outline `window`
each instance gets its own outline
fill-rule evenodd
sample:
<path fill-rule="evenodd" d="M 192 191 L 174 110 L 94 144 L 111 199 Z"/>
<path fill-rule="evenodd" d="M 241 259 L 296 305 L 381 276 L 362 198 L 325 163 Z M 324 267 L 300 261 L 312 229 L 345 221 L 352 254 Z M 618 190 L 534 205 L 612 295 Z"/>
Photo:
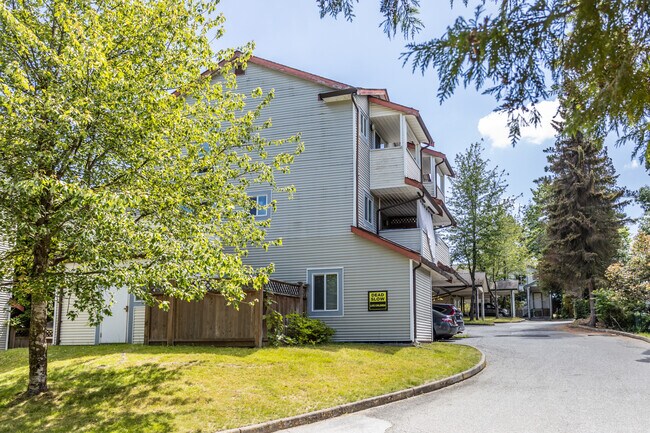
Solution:
<path fill-rule="evenodd" d="M 369 128 L 369 120 L 366 114 L 362 112 L 360 112 L 360 132 L 363 137 L 368 138 Z"/>
<path fill-rule="evenodd" d="M 271 196 L 270 192 L 266 193 L 256 194 L 250 196 L 250 200 L 255 203 L 250 209 L 250 214 L 257 218 L 264 219 L 270 217 L 270 212 L 269 208 L 264 208 L 269 205 L 271 201 Z"/>
<path fill-rule="evenodd" d="M 367 193 L 365 193 L 364 202 L 364 218 L 366 222 L 372 225 L 373 224 L 374 206 L 374 202 L 371 196 Z"/>
<path fill-rule="evenodd" d="M 343 310 L 342 305 L 343 268 L 336 268 L 334 269 L 318 269 L 308 270 L 308 279 L 310 288 L 309 295 L 309 314 L 313 316 L 340 316 Z"/>
<path fill-rule="evenodd" d="M 385 143 L 377 132 L 374 132 L 373 137 L 373 143 L 372 148 L 375 149 L 382 149 L 385 147 Z"/>

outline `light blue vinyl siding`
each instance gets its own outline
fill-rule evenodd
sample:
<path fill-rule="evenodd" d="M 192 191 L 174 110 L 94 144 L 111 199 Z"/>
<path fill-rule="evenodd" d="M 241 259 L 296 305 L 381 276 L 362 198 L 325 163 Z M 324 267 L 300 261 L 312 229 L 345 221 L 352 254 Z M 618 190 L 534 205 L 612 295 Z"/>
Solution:
<path fill-rule="evenodd" d="M 416 270 L 415 280 L 416 284 L 416 311 L 417 333 L 416 337 L 417 341 L 425 342 L 432 341 L 432 329 L 433 325 L 432 308 L 432 282 L 430 272 L 421 267 Z"/>
<path fill-rule="evenodd" d="M 296 157 L 288 175 L 277 174 L 279 186 L 295 185 L 296 189 L 293 200 L 288 200 L 286 194 L 274 192 L 273 198 L 277 203 L 277 209 L 271 216 L 271 224 L 267 231 L 267 240 L 282 238 L 282 246 L 272 247 L 266 252 L 260 249 L 251 249 L 245 263 L 258 267 L 275 264 L 274 278 L 294 282 L 306 282 L 308 269 L 343 268 L 341 310 L 340 315 L 318 317 L 336 330 L 334 341 L 409 341 L 411 313 L 409 260 L 400 254 L 361 238 L 351 232 L 355 211 L 358 206 L 357 220 L 363 228 L 374 232 L 374 226 L 363 225 L 364 193 L 369 190 L 369 146 L 367 140 L 360 138 L 358 196 L 355 196 L 354 164 L 356 139 L 355 134 L 356 122 L 353 103 L 348 101 L 326 103 L 318 98 L 318 94 L 332 89 L 250 63 L 244 75 L 238 76 L 238 92 L 249 93 L 259 86 L 265 91 L 275 89 L 275 99 L 262 112 L 262 120 L 272 119 L 273 127 L 261 133 L 269 140 L 300 133 L 305 147 L 304 152 Z M 367 295 L 368 290 L 387 290 L 390 301 L 388 311 L 368 312 Z M 269 160 L 281 150 L 290 151 L 292 147 L 269 148 Z M 357 97 L 358 105 L 367 112 L 367 97 Z"/>

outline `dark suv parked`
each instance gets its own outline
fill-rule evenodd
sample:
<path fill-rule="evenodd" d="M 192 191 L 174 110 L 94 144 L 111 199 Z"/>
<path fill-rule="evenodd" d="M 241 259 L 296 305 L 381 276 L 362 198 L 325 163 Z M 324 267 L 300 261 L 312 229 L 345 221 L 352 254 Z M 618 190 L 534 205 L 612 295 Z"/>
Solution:
<path fill-rule="evenodd" d="M 444 314 L 434 309 L 432 310 L 433 316 L 433 340 L 442 339 L 449 339 L 458 333 L 458 326 L 455 320 L 454 316 Z"/>
<path fill-rule="evenodd" d="M 434 310 L 447 315 L 454 316 L 458 327 L 458 333 L 462 333 L 465 329 L 463 314 L 461 310 L 455 306 L 450 304 L 433 304 L 433 308 Z"/>

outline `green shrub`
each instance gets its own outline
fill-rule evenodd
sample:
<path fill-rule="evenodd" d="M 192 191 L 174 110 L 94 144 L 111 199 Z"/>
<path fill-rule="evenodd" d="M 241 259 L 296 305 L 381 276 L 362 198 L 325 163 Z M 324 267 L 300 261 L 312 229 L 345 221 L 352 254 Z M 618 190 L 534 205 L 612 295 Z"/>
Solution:
<path fill-rule="evenodd" d="M 612 290 L 605 289 L 595 290 L 594 295 L 596 302 L 596 313 L 598 318 L 606 327 L 615 329 L 624 330 L 629 329 L 633 320 L 632 315 L 628 313 L 616 299 L 616 293 Z"/>
<path fill-rule="evenodd" d="M 632 332 L 647 332 L 650 328 L 650 314 L 642 304 L 628 300 L 618 291 L 607 289 L 602 289 L 594 292 L 596 303 L 596 310 L 598 318 L 605 326 L 609 328 Z"/>
<path fill-rule="evenodd" d="M 268 308 L 264 318 L 266 322 L 267 333 L 267 337 L 269 345 L 275 347 L 279 346 L 283 342 L 284 336 L 284 322 L 283 317 L 280 313 L 276 311 L 271 308 Z"/>
<path fill-rule="evenodd" d="M 574 308 L 574 297 L 564 294 L 562 297 L 562 303 L 560 311 L 560 317 L 566 319 L 570 318 L 574 318 L 575 311 Z"/>
<path fill-rule="evenodd" d="M 574 315 L 575 319 L 580 319 L 587 318 L 590 314 L 589 301 L 584 299 L 576 299 L 573 304 L 574 308 Z"/>
<path fill-rule="evenodd" d="M 284 342 L 287 344 L 295 344 L 299 345 L 312 344 L 321 344 L 329 342 L 335 331 L 323 322 L 317 319 L 309 318 L 303 315 L 295 313 L 291 313 L 286 316 L 287 322 L 285 329 L 285 335 Z"/>

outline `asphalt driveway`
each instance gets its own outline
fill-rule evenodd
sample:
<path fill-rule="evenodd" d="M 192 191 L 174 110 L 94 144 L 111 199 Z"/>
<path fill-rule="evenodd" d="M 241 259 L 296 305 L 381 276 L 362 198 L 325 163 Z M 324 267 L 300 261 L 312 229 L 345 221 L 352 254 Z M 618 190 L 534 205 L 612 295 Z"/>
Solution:
<path fill-rule="evenodd" d="M 484 433 L 496 432 L 547 433 L 650 433 L 650 344 L 629 338 L 579 331 L 569 331 L 566 322 L 525 322 L 517 324 L 499 324 L 493 327 L 468 326 L 469 337 L 450 344 L 468 344 L 483 350 L 489 366 L 477 376 L 454 386 L 429 394 L 310 425 L 286 430 L 291 433 L 407 433 L 423 432 Z"/>

